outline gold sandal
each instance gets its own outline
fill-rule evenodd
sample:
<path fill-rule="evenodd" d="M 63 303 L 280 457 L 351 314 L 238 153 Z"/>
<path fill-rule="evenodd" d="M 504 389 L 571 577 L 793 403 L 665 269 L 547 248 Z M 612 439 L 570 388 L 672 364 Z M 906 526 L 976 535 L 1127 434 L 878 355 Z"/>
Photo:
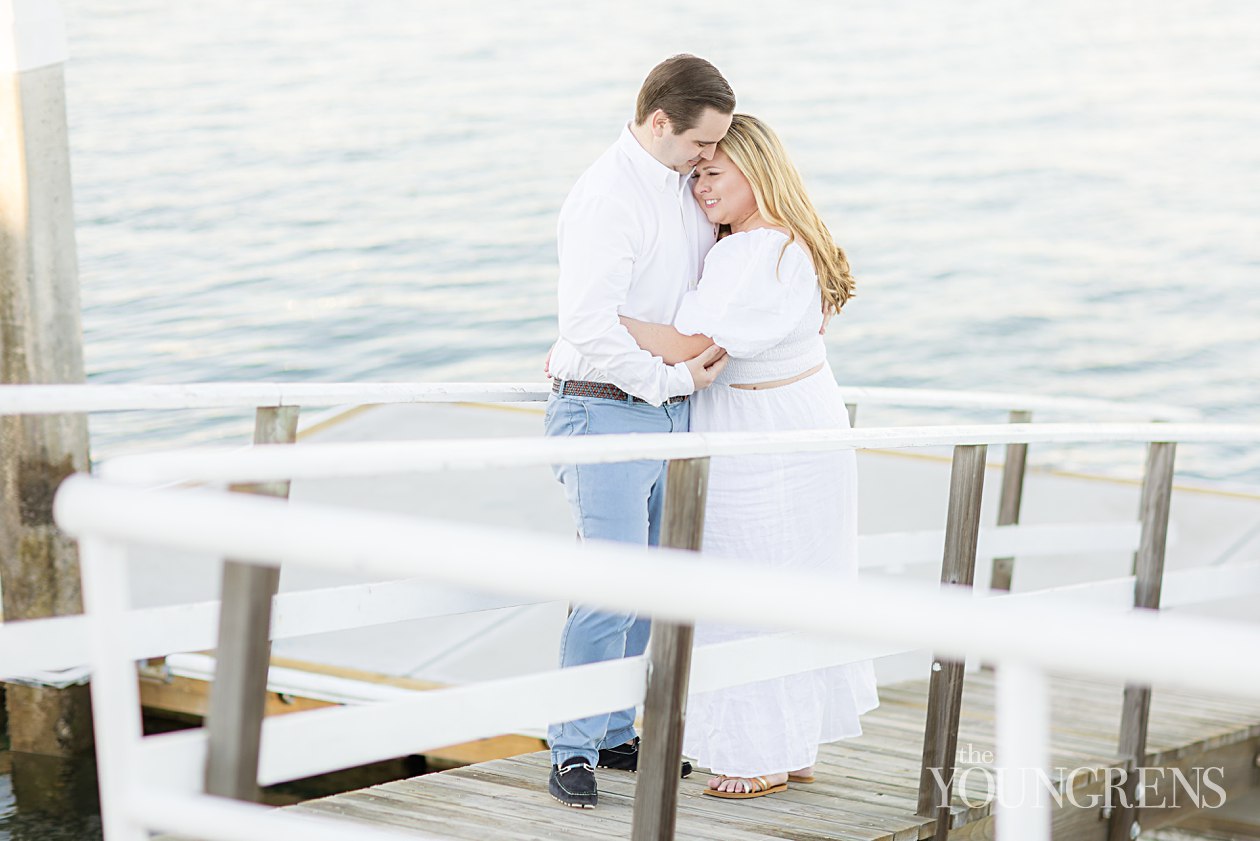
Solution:
<path fill-rule="evenodd" d="M 730 777 L 720 774 L 719 785 L 729 780 L 740 780 L 752 786 L 749 791 L 739 792 L 722 791 L 707 787 L 703 790 L 703 794 L 728 799 L 749 799 L 787 790 L 788 786 L 786 782 L 775 785 L 770 785 L 764 776 L 756 776 L 748 778 L 736 777 Z"/>

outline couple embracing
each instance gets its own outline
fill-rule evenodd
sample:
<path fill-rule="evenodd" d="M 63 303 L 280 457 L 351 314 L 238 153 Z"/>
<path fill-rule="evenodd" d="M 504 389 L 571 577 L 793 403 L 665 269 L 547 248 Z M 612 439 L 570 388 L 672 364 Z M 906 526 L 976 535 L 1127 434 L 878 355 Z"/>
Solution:
<path fill-rule="evenodd" d="M 854 291 L 847 261 L 814 208 L 775 132 L 755 117 L 737 113 L 731 86 L 709 61 L 683 54 L 655 66 L 640 89 L 634 119 L 573 187 L 559 214 L 559 337 L 548 360 L 553 389 L 544 420 L 547 435 L 787 430 L 849 427 L 847 414 L 826 357 L 822 329 Z M 761 796 L 812 781 L 819 744 L 860 735 L 859 716 L 878 704 L 870 662 L 814 671 L 691 696 L 683 752 L 714 772 L 703 793 L 733 799 Z M 827 572 L 839 583 L 856 580 L 856 470 L 853 452 L 724 457 L 711 459 L 702 552 L 731 559 L 730 574 L 738 577 L 742 563 Z M 659 541 L 665 489 L 665 462 L 557 466 L 581 539 L 656 545 Z M 597 801 L 596 768 L 636 771 L 638 748 L 633 708 L 550 726 L 551 795 L 567 806 L 593 808 Z M 642 654 L 648 641 L 649 619 L 574 605 L 561 636 L 562 668 Z M 694 633 L 698 645 L 741 638 L 751 630 L 700 624 Z"/>

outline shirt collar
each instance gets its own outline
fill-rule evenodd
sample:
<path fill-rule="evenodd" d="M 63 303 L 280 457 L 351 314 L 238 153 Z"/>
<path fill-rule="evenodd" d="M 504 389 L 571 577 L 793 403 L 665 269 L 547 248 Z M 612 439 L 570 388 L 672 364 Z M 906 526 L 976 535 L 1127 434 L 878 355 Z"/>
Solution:
<path fill-rule="evenodd" d="M 629 159 L 636 173 L 657 190 L 679 192 L 686 177 L 664 165 L 643 148 L 633 134 L 628 123 L 624 128 L 618 140 L 618 145 L 623 154 Z"/>

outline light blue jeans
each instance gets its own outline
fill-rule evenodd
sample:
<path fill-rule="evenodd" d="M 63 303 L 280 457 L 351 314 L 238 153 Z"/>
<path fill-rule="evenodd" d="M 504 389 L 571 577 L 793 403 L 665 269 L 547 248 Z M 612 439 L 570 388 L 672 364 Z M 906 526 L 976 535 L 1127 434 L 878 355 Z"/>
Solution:
<path fill-rule="evenodd" d="M 607 540 L 648 545 L 659 544 L 665 487 L 665 461 L 633 461 L 609 464 L 555 466 L 556 476 L 563 484 L 581 540 Z M 576 436 L 598 434 L 686 432 L 689 426 L 689 401 L 656 407 L 643 403 L 552 394 L 546 408 L 545 428 L 547 436 Z M 643 654 L 649 638 L 650 620 L 632 614 L 612 613 L 574 604 L 561 635 L 560 664 L 562 668 Z M 616 746 L 634 739 L 634 707 L 549 726 L 548 737 L 554 765 L 579 755 L 595 767 L 599 748 Z"/>

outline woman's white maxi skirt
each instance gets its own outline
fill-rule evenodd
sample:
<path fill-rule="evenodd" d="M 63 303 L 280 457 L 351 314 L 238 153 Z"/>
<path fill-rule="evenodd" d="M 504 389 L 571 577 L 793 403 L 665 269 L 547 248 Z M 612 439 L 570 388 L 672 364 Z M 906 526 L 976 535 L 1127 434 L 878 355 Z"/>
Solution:
<path fill-rule="evenodd" d="M 775 568 L 816 571 L 835 579 L 837 588 L 857 580 L 857 478 L 854 452 L 716 457 L 711 460 L 703 552 Z M 879 705 L 872 664 L 866 661 L 690 696 L 683 752 L 714 772 L 746 777 L 797 770 L 814 764 L 820 744 L 861 735 L 859 716 Z M 692 397 L 691 426 L 692 431 L 779 431 L 849 427 L 847 410 L 828 364 L 818 373 L 784 387 L 761 390 L 734 389 L 718 383 Z M 703 623 L 695 631 L 696 646 L 747 638 L 765 632 Z M 728 574 L 739 576 L 739 565 L 733 561 Z"/>

